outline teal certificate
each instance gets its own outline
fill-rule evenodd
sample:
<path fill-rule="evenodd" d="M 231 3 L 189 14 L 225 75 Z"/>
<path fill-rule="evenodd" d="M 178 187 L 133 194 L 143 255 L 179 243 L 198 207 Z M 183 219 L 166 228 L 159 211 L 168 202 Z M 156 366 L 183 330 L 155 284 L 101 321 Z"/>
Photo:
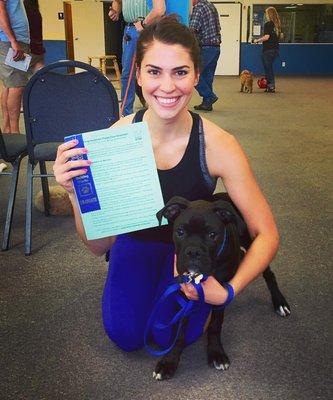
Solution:
<path fill-rule="evenodd" d="M 79 142 L 78 147 L 86 147 L 88 151 L 88 157 L 92 162 L 85 175 L 75 178 L 74 183 L 75 191 L 78 202 L 85 231 L 88 240 L 96 239 L 158 226 L 156 214 L 164 205 L 162 194 L 159 181 L 150 136 L 146 122 L 141 122 L 122 127 L 112 128 L 65 137 L 66 141 L 76 138 Z"/>

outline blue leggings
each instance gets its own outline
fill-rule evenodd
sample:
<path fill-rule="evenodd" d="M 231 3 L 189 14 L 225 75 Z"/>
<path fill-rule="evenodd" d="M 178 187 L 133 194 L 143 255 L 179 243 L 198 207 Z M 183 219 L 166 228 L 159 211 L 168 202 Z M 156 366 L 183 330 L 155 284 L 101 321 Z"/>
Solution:
<path fill-rule="evenodd" d="M 143 347 L 144 332 L 149 317 L 156 302 L 173 279 L 174 245 L 165 243 L 141 241 L 127 235 L 119 235 L 111 250 L 108 275 L 105 284 L 102 302 L 102 310 L 104 327 L 106 332 L 112 341 L 125 351 L 132 351 Z M 190 344 L 199 338 L 202 334 L 204 326 L 209 314 L 210 308 L 206 304 L 196 308 L 195 312 L 190 317 L 186 334 L 186 343 Z M 167 331 L 154 331 L 154 339 L 160 346 L 167 347 L 170 343 L 173 333 L 171 329 Z M 174 304 L 169 304 L 162 312 L 161 319 L 169 320 L 174 310 Z"/>

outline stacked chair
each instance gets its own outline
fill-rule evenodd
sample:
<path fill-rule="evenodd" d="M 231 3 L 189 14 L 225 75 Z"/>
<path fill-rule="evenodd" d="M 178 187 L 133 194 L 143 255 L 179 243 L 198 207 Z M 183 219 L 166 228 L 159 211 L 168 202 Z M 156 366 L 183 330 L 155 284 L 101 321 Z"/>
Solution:
<path fill-rule="evenodd" d="M 9 188 L 7 209 L 2 243 L 1 250 L 4 251 L 8 250 L 10 237 L 13 214 L 20 167 L 22 158 L 27 155 L 27 148 L 25 136 L 20 134 L 8 134 L 0 132 L 0 158 L 10 164 L 8 170 L 6 169 L 0 173 L 0 176 L 8 176 L 11 180 Z M 5 193 L 1 190 L 1 196 Z"/>

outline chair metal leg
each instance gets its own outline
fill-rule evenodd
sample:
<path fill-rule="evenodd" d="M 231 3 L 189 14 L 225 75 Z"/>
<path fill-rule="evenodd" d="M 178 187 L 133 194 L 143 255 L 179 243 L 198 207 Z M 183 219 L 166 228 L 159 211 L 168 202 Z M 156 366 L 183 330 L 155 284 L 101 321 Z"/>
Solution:
<path fill-rule="evenodd" d="M 32 227 L 32 204 L 33 182 L 33 173 L 34 165 L 32 165 L 30 161 L 28 161 L 27 170 L 27 180 L 26 207 L 26 214 L 25 237 L 25 255 L 30 255 L 31 253 L 31 249 Z"/>
<path fill-rule="evenodd" d="M 19 156 L 12 165 L 13 169 L 11 173 L 11 181 L 9 195 L 5 225 L 2 246 L 2 251 L 8 250 L 11 230 L 12 221 L 13 213 L 15 202 L 16 195 L 19 170 L 21 159 Z"/>
<path fill-rule="evenodd" d="M 41 177 L 42 190 L 43 194 L 44 208 L 44 212 L 45 216 L 49 216 L 50 214 L 50 210 L 49 191 L 48 178 L 46 177 Z M 39 161 L 41 175 L 45 175 L 47 174 L 46 165 L 44 161 Z"/>

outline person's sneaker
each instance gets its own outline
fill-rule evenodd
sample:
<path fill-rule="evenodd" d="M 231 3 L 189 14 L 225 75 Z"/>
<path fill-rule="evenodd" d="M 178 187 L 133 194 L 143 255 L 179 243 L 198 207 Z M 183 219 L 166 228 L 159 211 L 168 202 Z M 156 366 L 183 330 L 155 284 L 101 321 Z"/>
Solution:
<path fill-rule="evenodd" d="M 213 110 L 212 106 L 218 99 L 218 97 L 216 95 L 212 100 L 208 102 L 203 101 L 200 105 L 194 106 L 195 111 L 196 110 L 211 111 Z"/>
<path fill-rule="evenodd" d="M 266 92 L 267 91 L 269 93 L 275 93 L 275 88 L 267 88 Z"/>
<path fill-rule="evenodd" d="M 213 104 L 216 102 L 218 101 L 216 100 L 220 99 L 216 96 L 214 98 L 210 103 Z"/>
<path fill-rule="evenodd" d="M 2 170 L 5 170 L 7 167 L 8 166 L 4 163 L 0 163 L 0 173 L 4 171 Z"/>
<path fill-rule="evenodd" d="M 213 110 L 212 105 L 211 103 L 205 103 L 203 102 L 199 105 L 194 106 L 194 109 L 197 110 L 207 111 L 211 111 Z"/>

